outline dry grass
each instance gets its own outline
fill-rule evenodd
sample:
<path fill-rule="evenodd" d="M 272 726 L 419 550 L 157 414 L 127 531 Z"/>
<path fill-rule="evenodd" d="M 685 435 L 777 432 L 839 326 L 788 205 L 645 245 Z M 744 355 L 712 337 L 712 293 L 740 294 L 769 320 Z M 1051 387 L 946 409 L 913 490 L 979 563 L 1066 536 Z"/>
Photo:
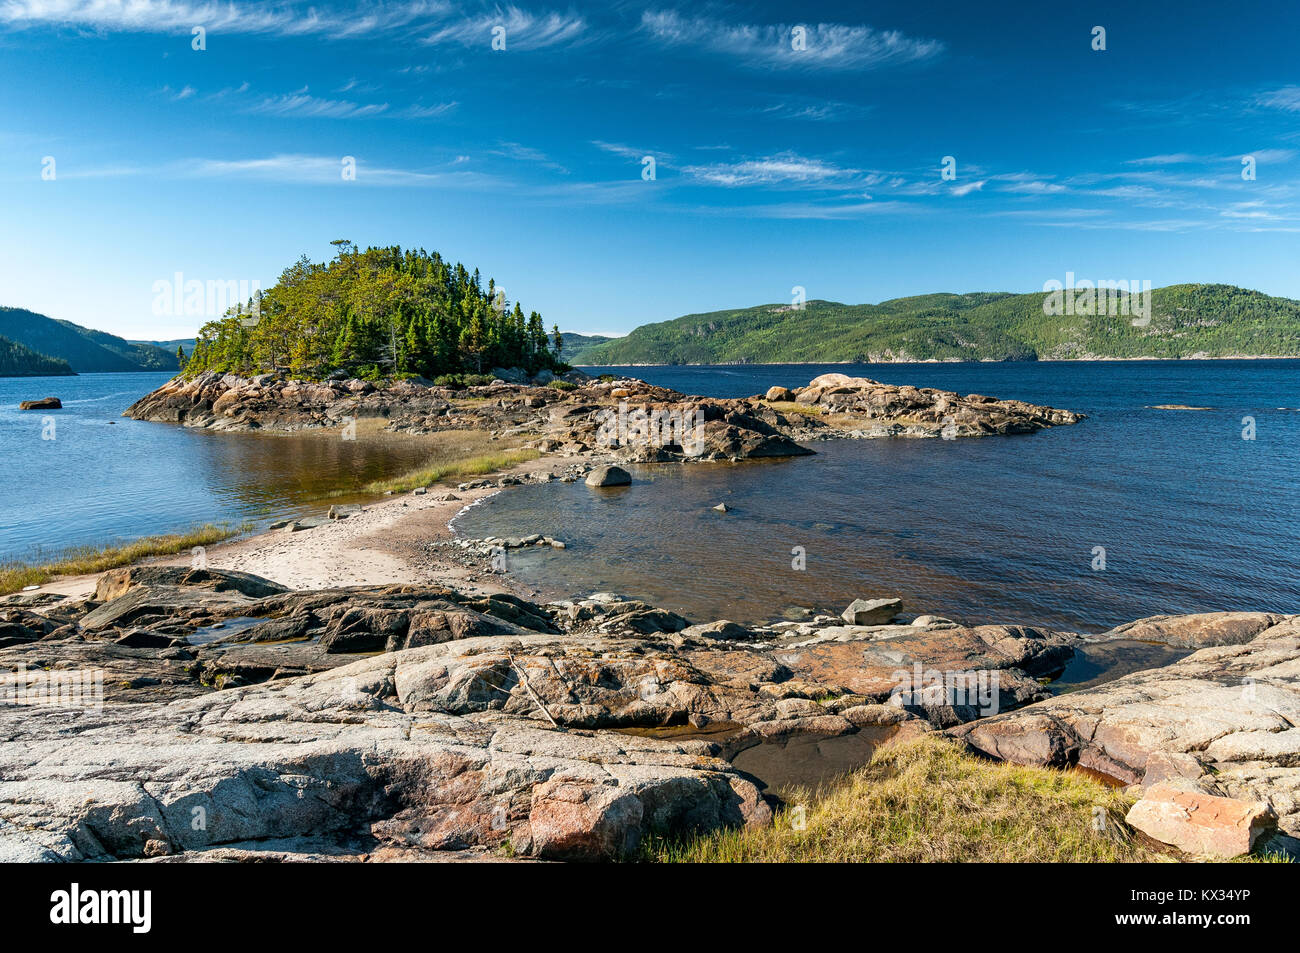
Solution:
<path fill-rule="evenodd" d="M 430 459 L 422 465 L 398 476 L 370 482 L 362 490 L 368 493 L 380 493 L 386 491 L 403 492 L 469 476 L 479 476 L 504 470 L 540 456 L 538 451 L 493 441 L 489 435 L 481 431 L 447 431 L 431 435 L 428 439 L 431 447 Z"/>
<path fill-rule="evenodd" d="M 820 406 L 806 404 L 790 401 L 764 401 L 765 405 L 776 412 L 788 415 L 793 414 L 808 416 L 823 416 L 825 412 Z"/>
<path fill-rule="evenodd" d="M 148 536 L 126 544 L 77 547 L 62 551 L 45 561 L 30 563 L 14 561 L 0 563 L 0 595 L 11 593 L 32 585 L 40 585 L 60 576 L 72 576 L 96 573 L 131 564 L 152 556 L 171 555 L 188 551 L 197 546 L 211 545 L 250 531 L 253 525 L 207 524 L 180 534 Z"/>
<path fill-rule="evenodd" d="M 717 832 L 684 841 L 650 845 L 649 859 L 660 862 L 1145 862 L 1170 859 L 1138 843 L 1122 820 L 1135 798 L 1076 773 L 1016 766 L 977 759 L 952 742 L 931 737 L 881 747 L 869 765 L 816 795 L 803 791 L 789 798 L 772 825 L 758 829 Z M 795 829 L 801 812 L 804 829 Z"/>

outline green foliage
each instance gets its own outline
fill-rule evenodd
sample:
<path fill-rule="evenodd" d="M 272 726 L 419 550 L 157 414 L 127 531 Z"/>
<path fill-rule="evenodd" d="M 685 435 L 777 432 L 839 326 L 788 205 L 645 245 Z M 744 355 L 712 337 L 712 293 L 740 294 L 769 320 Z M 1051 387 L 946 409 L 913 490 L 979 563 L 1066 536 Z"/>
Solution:
<path fill-rule="evenodd" d="M 689 315 L 671 321 L 641 326 L 626 336 L 584 350 L 581 361 L 587 365 L 945 360 L 1052 360 L 1156 357 L 1300 356 L 1300 302 L 1226 285 L 1175 285 L 1150 291 L 1151 324 L 1135 327 L 1128 313 L 1044 315 L 1045 293 L 1016 295 L 1004 293 L 936 294 L 896 299 L 873 305 L 849 305 L 810 300 L 802 311 L 780 305 Z"/>
<path fill-rule="evenodd" d="M 467 373 L 478 374 L 493 367 L 520 367 L 531 373 L 559 366 L 539 312 L 525 314 L 517 301 L 512 308 L 490 278 L 485 287 L 478 271 L 447 263 L 436 253 L 389 247 L 359 250 L 346 240 L 338 240 L 338 257 L 321 265 L 303 257 L 284 271 L 276 285 L 201 329 L 185 371 L 189 376 L 205 370 L 246 374 L 283 369 L 295 377 L 320 378 L 337 371 L 372 380 L 412 374 L 449 381 Z"/>
<path fill-rule="evenodd" d="M 20 343 L 0 336 L 0 377 L 54 376 L 70 375 L 74 373 L 66 361 L 41 354 Z"/>
<path fill-rule="evenodd" d="M 576 389 L 577 385 L 571 382 L 559 379 L 556 379 L 549 382 L 548 387 L 563 391 L 568 391 Z"/>
<path fill-rule="evenodd" d="M 585 359 L 587 352 L 596 346 L 615 339 L 607 336 L 595 335 L 585 335 L 572 332 L 566 332 L 561 335 L 556 326 L 553 330 L 553 348 L 556 342 L 562 347 L 558 352 L 562 360 L 570 364 L 587 363 Z"/>
<path fill-rule="evenodd" d="M 450 374 L 440 375 L 434 379 L 434 385 L 456 389 L 463 389 L 468 387 L 481 386 L 491 383 L 494 379 L 492 375 L 482 374 L 461 374 Z"/>

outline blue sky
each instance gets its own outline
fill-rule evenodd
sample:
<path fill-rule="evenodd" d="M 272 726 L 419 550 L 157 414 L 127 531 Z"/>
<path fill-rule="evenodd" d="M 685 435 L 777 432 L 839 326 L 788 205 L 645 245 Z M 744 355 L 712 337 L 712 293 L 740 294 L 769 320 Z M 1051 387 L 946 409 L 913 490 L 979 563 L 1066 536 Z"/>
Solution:
<path fill-rule="evenodd" d="M 0 301 L 136 338 L 188 337 L 202 318 L 154 313 L 155 281 L 255 281 L 266 287 L 299 255 L 328 258 L 331 240 L 423 246 L 496 277 L 513 299 L 574 331 L 614 333 L 686 313 L 790 300 L 795 285 L 812 297 L 857 303 L 931 291 L 1036 290 L 1071 271 L 1081 278 L 1228 282 L 1300 299 L 1300 3 L 1024 3 L 993 14 L 968 3 L 476 5 L 431 0 L 355 5 L 157 0 L 0 0 Z M 1094 26 L 1105 27 L 1106 50 L 1092 50 Z M 193 26 L 206 29 L 206 50 L 193 50 Z M 356 179 L 342 177 L 343 156 L 356 157 Z M 941 178 L 942 157 L 955 158 L 955 179 Z M 1254 157 L 1256 178 L 1242 179 L 1242 157 Z M 655 157 L 655 179 L 643 180 L 643 157 Z M 494 27 L 504 27 L 505 50 L 492 49 Z M 45 157 L 54 157 L 54 179 L 42 178 Z"/>

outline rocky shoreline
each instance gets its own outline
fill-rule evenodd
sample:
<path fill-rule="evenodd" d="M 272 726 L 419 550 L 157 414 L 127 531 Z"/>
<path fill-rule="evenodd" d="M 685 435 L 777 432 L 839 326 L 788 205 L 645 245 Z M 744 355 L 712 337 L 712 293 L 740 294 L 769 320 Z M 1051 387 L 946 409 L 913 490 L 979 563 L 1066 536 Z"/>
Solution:
<path fill-rule="evenodd" d="M 319 430 L 372 414 L 400 433 L 476 428 L 530 441 L 544 456 L 500 479 L 469 481 L 453 492 L 392 499 L 302 533 L 275 533 L 220 568 L 151 565 L 111 571 L 94 580 L 94 591 L 22 593 L 0 601 L 0 860 L 260 859 L 369 860 L 530 858 L 587 861 L 634 857 L 646 839 L 768 823 L 786 788 L 815 785 L 864 763 L 880 745 L 938 733 L 983 757 L 1054 769 L 1079 769 L 1134 792 L 1128 825 L 1179 858 L 1230 857 L 1264 849 L 1300 857 L 1300 616 L 1240 612 L 1143 619 L 1095 637 L 1020 625 L 970 625 L 931 615 L 905 617 L 897 600 L 857 600 L 842 612 L 748 627 L 724 619 L 698 622 L 615 593 L 541 604 L 501 590 L 490 560 L 500 549 L 564 543 L 547 537 L 463 541 L 417 529 L 503 485 L 593 475 L 601 463 L 739 459 L 807 452 L 796 440 L 1027 432 L 1082 419 L 1067 411 L 824 375 L 805 388 L 734 401 L 693 399 L 636 381 L 570 380 L 571 388 L 506 383 L 445 394 L 419 383 L 354 393 L 346 381 L 290 401 L 287 382 L 204 377 L 171 383 L 133 406 L 131 415 L 220 430 Z M 1063 695 L 1051 684 L 1081 652 L 1133 643 L 1171 645 L 1187 656 Z M 371 585 L 324 585 L 314 580 L 345 578 L 365 539 L 393 536 L 394 514 L 421 523 L 406 535 L 424 562 L 394 560 Z M 694 416 L 704 435 L 695 447 L 627 435 L 622 414 Z M 292 588 L 229 565 L 275 574 L 304 536 L 334 568 L 297 573 Z"/>
<path fill-rule="evenodd" d="M 880 383 L 838 374 L 821 375 L 802 389 L 771 388 L 765 395 L 738 399 L 697 398 L 635 380 L 595 380 L 576 370 L 562 379 L 516 383 L 499 380 L 491 384 L 455 390 L 417 379 L 402 381 L 380 389 L 360 379 L 303 383 L 268 374 L 250 378 L 208 372 L 191 379 L 176 378 L 130 406 L 125 416 L 211 430 L 282 432 L 343 428 L 362 420 L 378 420 L 390 432 L 420 434 L 454 430 L 474 430 L 524 440 L 543 453 L 571 456 L 610 452 L 627 461 L 732 460 L 799 455 L 812 452 L 797 442 L 837 438 L 936 437 L 952 438 L 1021 433 L 1080 422 L 1082 414 L 1018 401 Z"/>
<path fill-rule="evenodd" d="M 1085 768 L 1144 791 L 1129 822 L 1191 855 L 1229 856 L 1262 845 L 1291 850 L 1300 834 L 1300 617 L 1230 612 L 1143 620 L 1096 638 L 1018 625 L 967 626 L 934 616 L 899 621 L 896 605 L 855 606 L 838 616 L 747 629 L 723 619 L 696 625 L 673 613 L 611 594 L 541 605 L 501 593 L 470 595 L 438 584 L 294 590 L 243 572 L 137 566 L 105 573 L 89 599 L 30 592 L 0 601 L 0 778 L 0 861 L 281 856 L 408 859 L 445 851 L 593 861 L 634 855 L 645 838 L 768 822 L 780 788 L 853 768 L 882 743 L 942 731 L 984 754 L 1023 764 Z M 1086 643 L 1134 637 L 1199 649 L 1177 663 L 1055 698 L 1048 683 Z M 85 702 L 98 672 L 99 703 Z"/>

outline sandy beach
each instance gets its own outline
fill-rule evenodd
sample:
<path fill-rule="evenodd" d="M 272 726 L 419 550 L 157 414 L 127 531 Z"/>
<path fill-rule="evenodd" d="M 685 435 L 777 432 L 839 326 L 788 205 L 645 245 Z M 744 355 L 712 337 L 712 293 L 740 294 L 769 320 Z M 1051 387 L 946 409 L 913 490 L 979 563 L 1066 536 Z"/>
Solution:
<path fill-rule="evenodd" d="M 364 503 L 363 510 L 316 527 L 293 532 L 280 528 L 210 546 L 203 555 L 208 568 L 248 572 L 302 590 L 347 586 L 440 583 L 473 593 L 508 592 L 527 597 L 532 592 L 504 575 L 460 563 L 450 549 L 444 558 L 427 546 L 455 537 L 448 524 L 467 506 L 503 490 L 495 486 L 466 490 L 449 486 L 431 488 L 424 494 L 402 493 Z M 59 578 L 40 587 L 43 591 L 80 597 L 93 593 L 100 573 Z M 524 462 L 495 476 L 527 477 L 535 473 L 563 471 L 561 460 L 543 458 Z M 146 565 L 191 566 L 195 557 L 188 554 L 145 560 Z M 329 501 L 320 503 L 321 517 L 329 510 Z M 450 494 L 456 499 L 439 499 Z"/>

